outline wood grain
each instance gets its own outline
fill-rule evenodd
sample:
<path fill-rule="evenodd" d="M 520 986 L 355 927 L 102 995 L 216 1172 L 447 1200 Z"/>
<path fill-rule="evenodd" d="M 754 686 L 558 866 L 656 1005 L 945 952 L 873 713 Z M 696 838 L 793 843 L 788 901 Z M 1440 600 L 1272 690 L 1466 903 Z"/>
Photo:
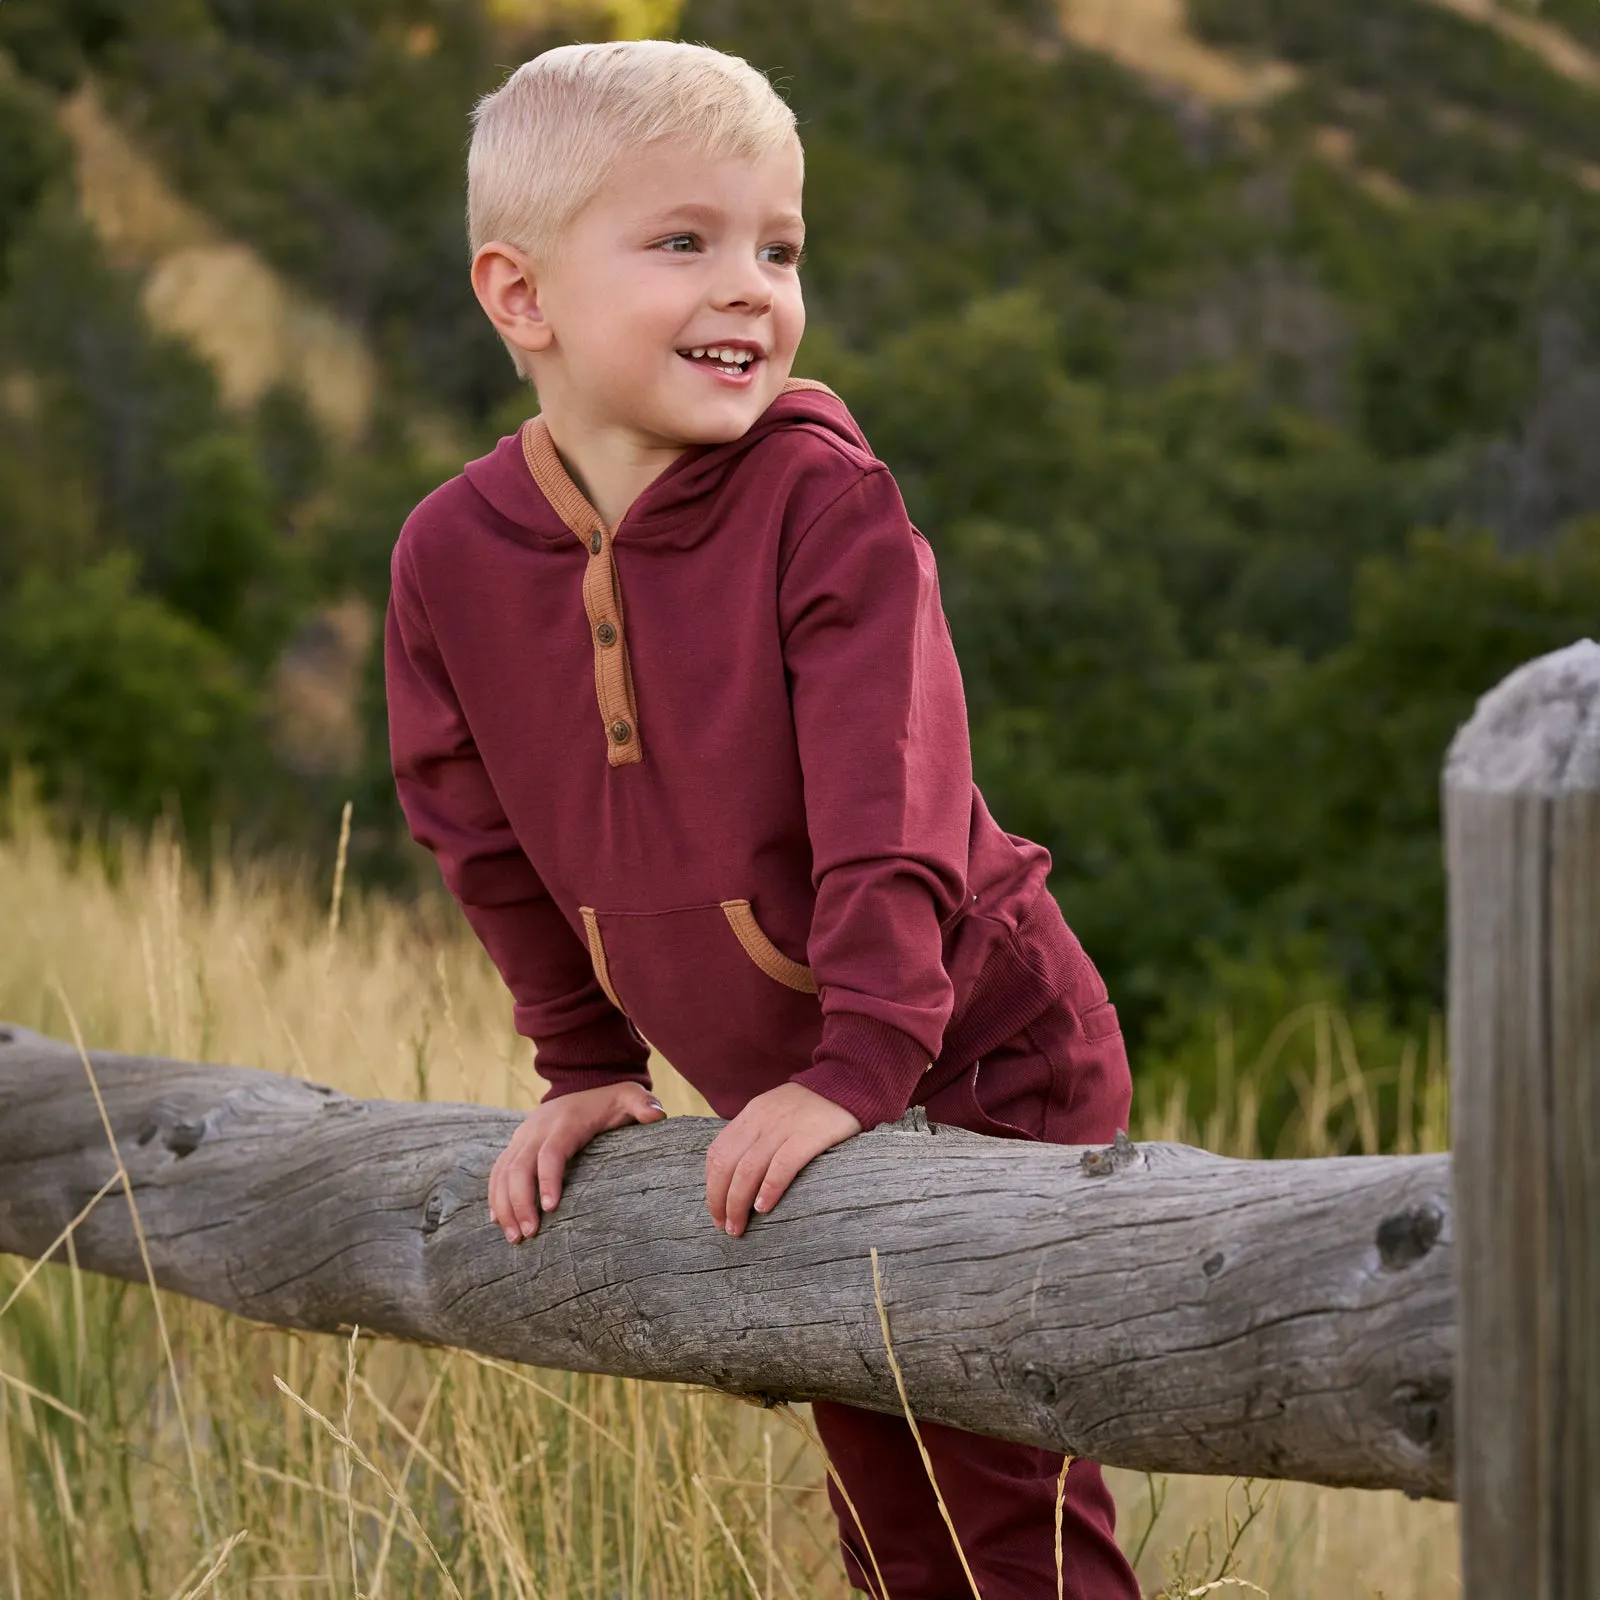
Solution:
<path fill-rule="evenodd" d="M 1455 1302 L 1448 1156 L 1241 1163 L 1162 1143 L 1089 1151 L 994 1140 L 920 1123 L 871 1131 L 814 1161 L 777 1209 L 738 1241 L 717 1232 L 704 1209 L 703 1158 L 720 1123 L 689 1118 L 603 1135 L 577 1160 L 563 1203 L 532 1242 L 510 1247 L 486 1217 L 485 1178 L 517 1115 L 473 1106 L 365 1101 L 263 1071 L 97 1054 L 91 1057 L 162 1285 L 266 1323 L 331 1331 L 348 1325 L 551 1367 L 682 1382 L 787 1400 L 827 1398 L 898 1412 L 874 1300 L 869 1249 L 878 1248 L 894 1344 L 918 1416 L 1144 1470 L 1271 1476 L 1452 1495 Z M 0 1028 L 0 1250 L 37 1256 L 116 1169 L 78 1053 L 42 1036 Z M 143 1277 L 126 1200 L 119 1189 L 99 1204 L 75 1236 L 81 1265 L 127 1279 Z"/>
<path fill-rule="evenodd" d="M 1465 1595 L 1471 1600 L 1593 1600 L 1600 1591 L 1600 645 L 1585 641 L 1521 667 L 1486 697 L 1451 746 L 1444 779 L 1450 903 L 1453 1110 L 1462 1328 L 1457 1422 Z"/>

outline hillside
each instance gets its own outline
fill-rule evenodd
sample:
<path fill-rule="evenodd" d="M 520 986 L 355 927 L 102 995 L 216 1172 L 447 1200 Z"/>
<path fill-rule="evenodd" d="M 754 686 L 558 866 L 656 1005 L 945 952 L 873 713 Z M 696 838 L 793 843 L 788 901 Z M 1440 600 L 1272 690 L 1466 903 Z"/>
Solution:
<path fill-rule="evenodd" d="M 1595 629 L 1600 600 L 1600 16 L 1583 0 L 1523 10 L 1485 0 L 1376 0 L 1351 17 L 1310 0 L 1038 0 L 688 0 L 675 27 L 772 70 L 801 115 L 809 162 L 808 370 L 844 391 L 937 549 L 968 688 L 980 780 L 1001 821 L 1050 845 L 1062 904 L 1107 971 L 1148 1062 L 1214 1060 L 1213 1007 L 1226 1006 L 1245 1052 L 1301 997 L 1352 1001 L 1375 1034 L 1422 1025 L 1442 983 L 1434 776 L 1444 740 L 1473 697 L 1518 658 Z M 679 8 L 651 0 L 314 0 L 154 8 L 120 0 L 9 0 L 0 13 L 0 392 L 0 757 L 26 764 L 66 816 L 148 818 L 176 808 L 197 840 L 218 826 L 259 845 L 322 843 L 344 797 L 355 796 L 359 870 L 402 879 L 366 622 L 385 595 L 387 550 L 409 506 L 530 408 L 466 288 L 459 217 L 465 110 L 510 62 L 576 33 L 660 29 Z M 328 743 L 283 736 L 285 651 L 304 707 L 366 648 L 366 682 Z"/>

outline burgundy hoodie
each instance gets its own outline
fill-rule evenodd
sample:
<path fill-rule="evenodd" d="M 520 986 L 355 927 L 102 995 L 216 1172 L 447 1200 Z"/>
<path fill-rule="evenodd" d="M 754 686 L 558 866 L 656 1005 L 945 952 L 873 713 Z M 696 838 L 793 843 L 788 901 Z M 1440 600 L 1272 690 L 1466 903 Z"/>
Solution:
<path fill-rule="evenodd" d="M 894 481 L 831 390 L 793 383 L 739 440 L 688 449 L 608 530 L 567 473 L 537 417 L 425 499 L 408 518 L 394 553 L 385 645 L 392 760 L 403 811 L 504 977 L 552 1095 L 647 1076 L 647 1039 L 727 1117 L 760 1092 L 795 1079 L 845 1107 L 867 1128 L 925 1099 L 1040 1013 L 1088 962 L 1045 888 L 1048 852 L 997 827 L 973 783 L 962 688 L 929 546 L 911 524 Z"/>

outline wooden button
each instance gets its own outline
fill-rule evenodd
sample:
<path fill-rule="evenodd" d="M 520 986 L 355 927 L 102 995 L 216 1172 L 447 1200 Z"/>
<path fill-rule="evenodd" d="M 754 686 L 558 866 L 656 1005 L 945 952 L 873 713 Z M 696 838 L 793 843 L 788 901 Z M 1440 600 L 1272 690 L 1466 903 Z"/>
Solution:
<path fill-rule="evenodd" d="M 619 719 L 611 725 L 610 734 L 613 741 L 619 745 L 626 744 L 632 738 L 632 727 L 626 719 Z"/>
<path fill-rule="evenodd" d="M 592 533 L 588 542 L 591 553 L 597 555 L 601 552 L 603 542 L 603 532 L 597 529 Z"/>
<path fill-rule="evenodd" d="M 616 642 L 619 635 L 616 628 L 610 621 L 603 621 L 596 627 L 596 638 L 603 647 L 612 647 Z"/>

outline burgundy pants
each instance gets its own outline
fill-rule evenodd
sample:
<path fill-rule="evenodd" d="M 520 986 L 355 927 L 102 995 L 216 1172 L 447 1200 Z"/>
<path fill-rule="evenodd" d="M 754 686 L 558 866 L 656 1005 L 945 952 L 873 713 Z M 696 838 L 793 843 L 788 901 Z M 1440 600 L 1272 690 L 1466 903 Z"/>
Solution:
<path fill-rule="evenodd" d="M 1097 974 L 1087 967 L 1079 992 L 1064 995 L 1011 1041 L 927 1099 L 929 1119 L 990 1135 L 1065 1143 L 1109 1143 L 1128 1123 L 1132 1088 L 1122 1036 Z M 845 1563 L 852 1585 L 882 1600 L 971 1600 L 971 1589 L 940 1513 L 910 1429 L 902 1419 L 820 1401 L 812 1406 L 819 1433 L 860 1519 L 859 1524 L 830 1479 L 829 1494 L 839 1521 Z M 1057 1593 L 1055 1554 L 1056 1496 L 1063 1455 L 919 1422 L 937 1482 L 984 1600 L 1051 1600 Z M 1069 1468 L 1061 1517 L 1065 1600 L 1141 1600 L 1137 1582 L 1114 1540 L 1115 1509 L 1097 1464 L 1079 1458 Z"/>

